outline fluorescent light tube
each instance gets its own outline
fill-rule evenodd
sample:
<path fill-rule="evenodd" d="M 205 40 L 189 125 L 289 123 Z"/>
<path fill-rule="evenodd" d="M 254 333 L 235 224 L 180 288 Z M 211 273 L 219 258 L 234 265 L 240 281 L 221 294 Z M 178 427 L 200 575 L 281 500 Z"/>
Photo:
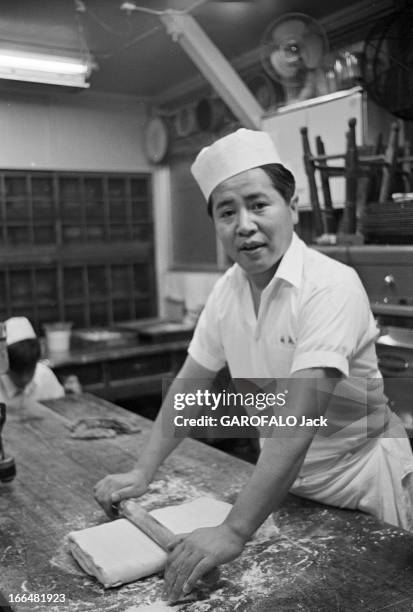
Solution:
<path fill-rule="evenodd" d="M 87 62 L 73 58 L 68 58 L 57 56 L 12 50 L 0 49 L 0 79 L 4 79 L 63 85 L 79 87 L 89 87 L 85 80 L 90 74 L 91 66 Z"/>

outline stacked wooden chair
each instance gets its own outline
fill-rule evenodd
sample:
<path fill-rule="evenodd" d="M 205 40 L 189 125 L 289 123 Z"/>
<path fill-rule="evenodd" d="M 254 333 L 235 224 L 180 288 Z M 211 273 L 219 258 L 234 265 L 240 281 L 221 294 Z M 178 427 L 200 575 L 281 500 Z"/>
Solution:
<path fill-rule="evenodd" d="M 381 203 L 387 202 L 391 194 L 392 184 L 398 162 L 399 124 L 396 120 L 392 124 L 387 147 L 383 147 L 381 137 L 378 138 L 375 148 L 358 147 L 356 143 L 356 118 L 351 118 L 348 122 L 348 130 L 346 134 L 346 149 L 342 154 L 326 155 L 324 144 L 320 136 L 316 137 L 316 155 L 312 153 L 308 137 L 308 131 L 306 127 L 301 128 L 301 132 L 303 151 L 303 159 L 308 180 L 311 204 L 313 212 L 315 232 L 318 237 L 324 233 L 335 233 L 339 231 L 349 234 L 355 234 L 357 227 L 357 207 L 372 198 Z M 343 213 L 339 229 L 337 225 L 337 216 L 333 205 L 330 186 L 330 178 L 339 176 L 345 178 L 345 201 Z M 325 206 L 321 207 L 316 177 L 318 172 Z"/>

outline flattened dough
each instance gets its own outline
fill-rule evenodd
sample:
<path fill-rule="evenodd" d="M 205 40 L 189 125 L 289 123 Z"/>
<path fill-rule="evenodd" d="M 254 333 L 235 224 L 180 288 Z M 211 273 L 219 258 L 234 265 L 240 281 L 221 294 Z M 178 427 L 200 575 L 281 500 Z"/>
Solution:
<path fill-rule="evenodd" d="M 154 542 L 135 526 L 125 519 L 117 520 L 79 531 L 69 533 L 69 543 L 71 552 L 79 564 L 87 573 L 96 577 L 106 588 L 118 586 L 161 571 L 165 565 L 167 554 Z M 201 527 L 210 527 L 218 525 L 225 519 L 231 508 L 230 504 L 208 497 L 204 497 L 178 505 L 153 510 L 150 514 L 174 533 L 187 533 Z"/>
<path fill-rule="evenodd" d="M 106 588 L 113 587 L 136 580 L 142 577 L 161 571 L 166 561 L 167 555 L 157 544 L 126 519 L 117 519 L 117 520 L 69 534 L 70 550 L 77 562 L 87 573 L 96 577 Z"/>
<path fill-rule="evenodd" d="M 151 511 L 150 514 L 175 534 L 184 533 L 189 533 L 201 527 L 213 527 L 223 522 L 228 514 L 232 506 L 228 503 L 205 496 L 183 504 L 161 508 Z"/>

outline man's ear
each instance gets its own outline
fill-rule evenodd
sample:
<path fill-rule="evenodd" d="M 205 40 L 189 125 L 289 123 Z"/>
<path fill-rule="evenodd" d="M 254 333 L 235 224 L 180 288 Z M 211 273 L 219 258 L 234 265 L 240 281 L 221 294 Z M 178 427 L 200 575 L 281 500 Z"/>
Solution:
<path fill-rule="evenodd" d="M 298 211 L 298 196 L 296 193 L 291 199 L 289 206 L 292 212 L 292 217 L 294 225 L 298 223 L 299 218 Z"/>

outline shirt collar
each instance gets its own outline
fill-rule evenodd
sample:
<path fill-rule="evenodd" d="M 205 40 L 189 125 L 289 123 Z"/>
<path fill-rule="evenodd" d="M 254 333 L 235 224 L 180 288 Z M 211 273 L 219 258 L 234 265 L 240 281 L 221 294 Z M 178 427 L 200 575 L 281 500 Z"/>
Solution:
<path fill-rule="evenodd" d="M 266 292 L 270 291 L 274 284 L 280 279 L 284 280 L 290 284 L 298 288 L 301 284 L 304 256 L 303 250 L 304 244 L 294 231 L 290 244 L 283 256 L 276 272 L 264 290 Z M 236 283 L 238 284 L 242 278 L 241 286 L 243 286 L 245 281 L 249 282 L 247 275 L 240 265 L 235 263 L 234 268 Z"/>
<path fill-rule="evenodd" d="M 282 258 L 274 277 L 282 279 L 294 286 L 298 288 L 301 284 L 303 265 L 303 243 L 294 231 L 293 233 L 291 243 Z"/>

